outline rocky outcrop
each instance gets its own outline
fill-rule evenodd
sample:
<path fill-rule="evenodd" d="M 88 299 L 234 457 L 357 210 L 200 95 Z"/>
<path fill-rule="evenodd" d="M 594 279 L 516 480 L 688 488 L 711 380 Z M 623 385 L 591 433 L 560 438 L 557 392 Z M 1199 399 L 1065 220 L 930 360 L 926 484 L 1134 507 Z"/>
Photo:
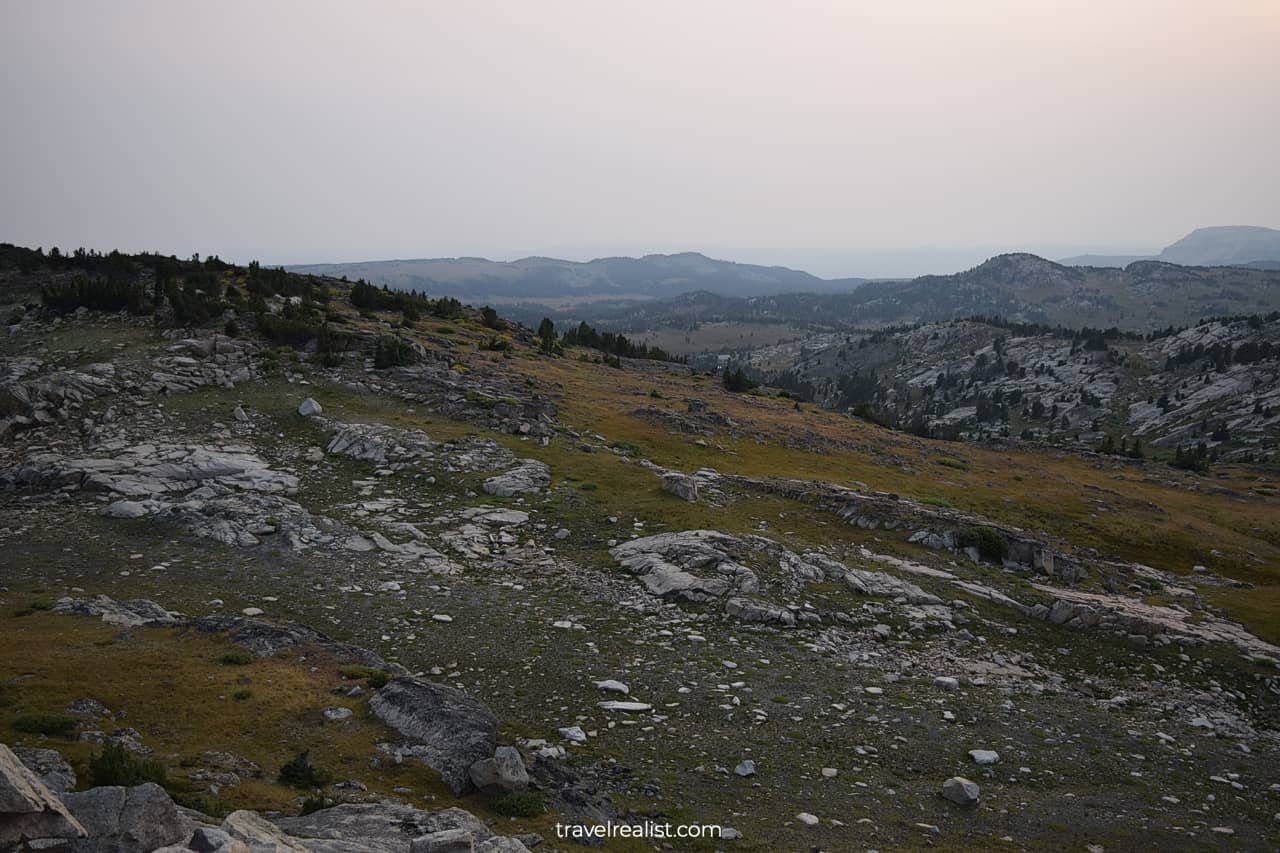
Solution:
<path fill-rule="evenodd" d="M 405 737 L 409 744 L 395 749 L 398 754 L 421 760 L 437 771 L 445 783 L 457 794 L 466 793 L 474 787 L 469 771 L 476 762 L 493 757 L 496 745 L 497 720 L 493 713 L 482 703 L 454 687 L 399 676 L 383 687 L 368 705 L 373 714 Z"/>
<path fill-rule="evenodd" d="M 705 602 L 724 598 L 732 594 L 749 594 L 759 591 L 759 582 L 755 573 L 740 562 L 752 551 L 751 543 L 733 536 L 709 530 L 693 530 L 645 537 L 621 544 L 611 549 L 610 554 L 627 570 L 638 577 L 644 587 L 652 594 L 660 597 L 695 602 Z"/>
<path fill-rule="evenodd" d="M 79 370 L 47 370 L 44 362 L 32 357 L 17 357 L 5 361 L 0 376 L 0 440 L 10 439 L 17 432 L 65 421 L 76 415 L 85 403 L 116 390 L 114 365 L 107 363 L 91 364 Z"/>
<path fill-rule="evenodd" d="M 105 623 L 121 627 L 138 627 L 148 625 L 169 625 L 177 623 L 178 619 L 162 607 L 154 602 L 144 599 L 116 601 L 103 594 L 90 599 L 61 598 L 54 606 L 53 612 L 79 615 L 99 618 Z"/>
<path fill-rule="evenodd" d="M 297 647 L 318 647 L 338 660 L 372 667 L 399 674 L 407 674 L 399 664 L 390 663 L 374 653 L 359 647 L 334 640 L 328 636 L 307 626 L 296 623 L 277 624 L 239 616 L 209 615 L 195 619 L 188 623 L 190 627 L 202 632 L 226 634 L 226 639 L 248 650 L 258 657 L 270 657 L 284 650 Z"/>
<path fill-rule="evenodd" d="M 513 469 L 486 479 L 483 484 L 484 491 L 490 495 L 508 497 L 524 493 L 537 493 L 549 487 L 551 481 L 550 468 L 544 463 L 536 460 L 524 459 Z"/>
<path fill-rule="evenodd" d="M 939 605 L 942 600 L 908 581 L 882 572 L 852 568 L 815 550 L 798 555 L 759 535 L 741 538 L 715 531 L 692 530 L 640 538 L 615 546 L 609 553 L 626 569 L 636 576 L 649 593 L 664 598 L 694 602 L 722 601 L 725 613 L 742 621 L 792 626 L 814 617 L 810 614 L 801 614 L 761 598 L 760 572 L 780 576 L 779 586 L 785 591 L 795 591 L 812 582 L 841 581 L 857 594 L 898 600 L 911 605 Z M 751 561 L 760 571 L 746 565 Z"/>
<path fill-rule="evenodd" d="M 133 787 L 114 786 L 94 788 L 84 792 L 68 794 L 64 798 L 65 805 L 86 830 L 89 837 L 71 843 L 66 849 L 80 853 L 148 853 L 162 847 L 183 843 L 191 836 L 193 823 L 180 813 L 164 789 L 152 782 Z"/>
<path fill-rule="evenodd" d="M 1032 615 L 1069 628 L 1083 629 L 1094 628 L 1128 636 L 1159 640 L 1164 638 L 1196 642 L 1222 642 L 1237 646 L 1244 654 L 1280 662 L 1280 648 L 1256 637 L 1239 624 L 1201 613 L 1193 620 L 1189 611 L 1174 607 L 1148 604 L 1140 600 L 1119 595 L 1070 590 L 1035 584 L 1036 589 L 1054 597 L 1051 605 L 1037 605 L 1029 610 Z"/>
<path fill-rule="evenodd" d="M 448 831 L 466 832 L 478 843 L 496 837 L 484 823 L 468 812 L 455 807 L 438 811 L 425 811 L 401 804 L 386 802 L 362 804 L 344 804 L 297 817 L 279 818 L 277 827 L 315 853 L 406 853 L 413 839 Z"/>
<path fill-rule="evenodd" d="M 27 840 L 41 838 L 72 839 L 86 837 L 87 830 L 40 780 L 7 746 L 0 744 L 0 849 L 15 849 Z"/>
<path fill-rule="evenodd" d="M 400 462 L 415 458 L 430 458 L 439 446 L 420 430 L 404 430 L 377 424 L 342 424 L 325 449 L 325 453 L 342 455 L 379 465 L 389 462 Z"/>
<path fill-rule="evenodd" d="M 129 499 L 139 499 L 210 486 L 265 493 L 291 493 L 297 490 L 298 480 L 295 475 L 272 469 L 250 449 L 245 447 L 151 443 L 122 446 L 104 446 L 105 454 L 92 457 L 74 458 L 51 452 L 30 454 L 20 465 L 0 472 L 0 486 L 46 490 L 70 486 L 87 491 L 111 493 Z"/>

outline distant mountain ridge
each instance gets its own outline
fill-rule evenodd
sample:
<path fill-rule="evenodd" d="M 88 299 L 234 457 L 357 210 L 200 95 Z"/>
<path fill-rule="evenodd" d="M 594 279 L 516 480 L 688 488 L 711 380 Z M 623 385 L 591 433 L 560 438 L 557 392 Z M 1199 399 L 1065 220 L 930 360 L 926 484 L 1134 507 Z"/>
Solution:
<path fill-rule="evenodd" d="M 1163 249 L 1158 255 L 1106 255 L 1088 254 L 1062 259 L 1060 263 L 1070 266 L 1124 267 L 1136 261 L 1153 260 L 1188 266 L 1229 266 L 1240 265 L 1273 270 L 1280 262 L 1280 230 L 1256 226 L 1215 226 L 1199 228 Z"/>
<path fill-rule="evenodd" d="M 858 287 L 865 279 L 825 279 L 785 267 L 753 265 L 712 259 L 699 253 L 652 254 L 637 258 L 616 257 L 580 262 L 534 256 L 506 263 L 479 258 L 411 259 L 351 263 L 289 266 L 289 271 L 366 280 L 395 288 L 473 300 L 494 299 L 587 299 L 604 298 L 661 299 L 696 290 L 746 296 L 785 292 L 840 292 Z"/>
<path fill-rule="evenodd" d="M 1026 253 L 1000 255 L 964 272 L 942 276 L 923 276 L 907 282 L 872 281 L 850 292 L 833 294 L 792 293 L 746 298 L 700 292 L 658 302 L 629 306 L 583 306 L 574 318 L 633 332 L 663 327 L 686 327 L 705 322 L 783 322 L 809 326 L 866 328 L 935 322 L 979 316 L 1000 317 L 1018 322 L 1077 328 L 1086 326 L 1144 331 L 1191 324 L 1208 317 L 1269 313 L 1280 309 L 1280 272 L 1242 267 L 1187 267 L 1155 261 L 1136 261 L 1125 268 L 1069 267 Z"/>

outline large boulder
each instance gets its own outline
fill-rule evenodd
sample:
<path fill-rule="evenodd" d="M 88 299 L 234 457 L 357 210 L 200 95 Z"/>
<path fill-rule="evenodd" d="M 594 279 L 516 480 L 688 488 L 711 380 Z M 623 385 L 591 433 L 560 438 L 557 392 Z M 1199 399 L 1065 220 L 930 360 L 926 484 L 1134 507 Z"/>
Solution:
<path fill-rule="evenodd" d="M 494 795 L 526 790 L 529 783 L 529 777 L 522 758 L 518 750 L 510 746 L 499 746 L 493 756 L 476 762 L 469 767 L 469 775 L 476 788 L 482 793 Z"/>
<path fill-rule="evenodd" d="M 162 847 L 185 842 L 192 834 L 193 823 L 179 811 L 164 789 L 152 782 L 133 787 L 105 786 L 66 795 L 64 801 L 68 809 L 88 832 L 89 838 L 73 842 L 64 849 L 78 853 L 148 853 Z"/>
<path fill-rule="evenodd" d="M 524 459 L 515 468 L 489 478 L 484 481 L 483 486 L 485 492 L 493 496 L 508 497 L 523 493 L 536 493 L 548 487 L 551 481 L 550 467 L 538 460 Z"/>
<path fill-rule="evenodd" d="M 5 850 L 15 848 L 27 840 L 37 838 L 84 838 L 88 832 L 59 800 L 40 780 L 7 746 L 0 744 L 0 849 Z"/>
<path fill-rule="evenodd" d="M 457 689 L 408 677 L 397 677 L 387 684 L 370 702 L 370 708 L 375 715 L 410 741 L 412 745 L 404 752 L 423 761 L 440 773 L 442 780 L 459 796 L 474 787 L 469 772 L 470 765 L 494 755 L 496 744 L 497 718 L 484 704 Z"/>
<path fill-rule="evenodd" d="M 697 481 L 691 476 L 676 471 L 668 471 L 662 475 L 662 489 L 667 492 L 689 502 L 696 502 L 698 498 L 698 488 Z"/>

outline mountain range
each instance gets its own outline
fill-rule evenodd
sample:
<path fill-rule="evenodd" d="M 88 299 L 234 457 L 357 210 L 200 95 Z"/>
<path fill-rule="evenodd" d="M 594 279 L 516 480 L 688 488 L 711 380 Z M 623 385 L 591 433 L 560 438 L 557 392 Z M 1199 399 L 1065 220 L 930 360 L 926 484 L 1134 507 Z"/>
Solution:
<path fill-rule="evenodd" d="M 663 298 L 697 290 L 747 296 L 786 292 L 836 292 L 850 290 L 864 283 L 864 279 L 823 279 L 805 272 L 777 266 L 763 266 L 718 260 L 693 252 L 666 255 L 652 254 L 637 258 L 615 257 L 580 262 L 535 256 L 505 263 L 478 258 L 417 259 L 292 266 L 287 268 L 293 272 L 368 280 L 373 283 L 435 295 L 450 295 L 469 300 L 550 299 L 554 300 L 616 298 L 629 300 Z"/>
<path fill-rule="evenodd" d="M 1134 262 L 1125 268 L 1069 267 L 1029 254 L 1007 254 L 993 258 L 970 270 L 946 276 L 924 276 L 908 281 L 872 281 L 850 292 L 830 294 L 795 293 L 753 297 L 735 297 L 700 291 L 670 299 L 630 305 L 592 304 L 548 315 L 558 322 L 585 319 L 595 325 L 635 332 L 665 328 L 690 328 L 714 322 L 784 323 L 813 328 L 869 328 L 937 322 L 977 316 L 1002 317 L 1012 321 L 1078 328 L 1085 326 L 1140 331 L 1188 325 L 1208 317 L 1267 313 L 1280 310 L 1280 272 L 1240 267 L 1187 267 L 1155 261 Z M 511 306 L 509 313 L 524 317 L 536 306 Z"/>
<path fill-rule="evenodd" d="M 1280 269 L 1280 230 L 1255 226 L 1217 226 L 1197 229 L 1165 248 L 1157 255 L 1106 255 L 1088 254 L 1062 259 L 1060 263 L 1069 266 L 1123 267 L 1136 261 L 1155 260 L 1181 265 L 1202 266 L 1242 265 L 1268 269 Z"/>

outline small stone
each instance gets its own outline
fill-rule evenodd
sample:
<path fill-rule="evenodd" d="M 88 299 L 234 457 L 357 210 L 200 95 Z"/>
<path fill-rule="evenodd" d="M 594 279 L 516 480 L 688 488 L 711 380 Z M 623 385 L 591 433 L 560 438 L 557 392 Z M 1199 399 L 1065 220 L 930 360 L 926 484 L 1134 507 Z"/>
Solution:
<path fill-rule="evenodd" d="M 587 739 L 585 732 L 580 727 L 576 726 L 564 727 L 557 730 L 560 736 L 573 743 L 585 743 Z"/>
<path fill-rule="evenodd" d="M 819 818 L 812 814 L 805 812 L 801 812 L 795 816 L 801 823 L 807 826 L 816 826 L 819 822 Z"/>
<path fill-rule="evenodd" d="M 605 680 L 593 682 L 596 687 L 607 692 L 619 693 L 624 695 L 629 693 L 629 687 L 625 683 L 612 679 Z"/>
<path fill-rule="evenodd" d="M 979 765 L 992 765 L 997 763 L 1001 760 L 999 754 L 995 751 L 989 750 L 976 749 L 968 751 L 968 754 L 972 761 Z"/>
<path fill-rule="evenodd" d="M 307 397 L 300 405 L 297 410 L 298 414 L 304 417 L 311 417 L 321 414 L 323 410 L 320 404 L 312 398 Z"/>
<path fill-rule="evenodd" d="M 632 712 L 642 712 L 652 710 L 652 705 L 646 703 L 611 700 L 598 703 L 598 706 L 606 710 L 614 710 Z"/>
<path fill-rule="evenodd" d="M 826 767 L 820 769 L 820 773 L 823 778 L 835 778 L 838 774 L 838 770 L 834 768 Z"/>
<path fill-rule="evenodd" d="M 352 717 L 354 712 L 349 708 L 341 707 L 327 708 L 323 711 L 323 715 L 326 720 L 333 721 L 340 721 L 348 719 Z"/>
<path fill-rule="evenodd" d="M 441 623 L 450 623 L 454 621 L 453 616 L 446 614 L 435 614 L 431 617 L 433 621 Z"/>
<path fill-rule="evenodd" d="M 255 617 L 263 615 L 265 613 L 262 609 L 255 607 L 246 607 L 241 611 L 244 616 L 249 617 Z"/>
<path fill-rule="evenodd" d="M 737 766 L 733 772 L 740 777 L 749 777 L 756 774 L 756 769 L 754 761 L 750 759 L 743 759 Z"/>
<path fill-rule="evenodd" d="M 934 679 L 933 686 L 940 689 L 951 690 L 955 690 L 959 688 L 959 681 L 956 677 L 939 676 Z"/>

